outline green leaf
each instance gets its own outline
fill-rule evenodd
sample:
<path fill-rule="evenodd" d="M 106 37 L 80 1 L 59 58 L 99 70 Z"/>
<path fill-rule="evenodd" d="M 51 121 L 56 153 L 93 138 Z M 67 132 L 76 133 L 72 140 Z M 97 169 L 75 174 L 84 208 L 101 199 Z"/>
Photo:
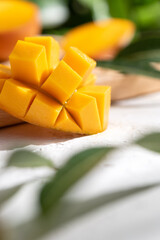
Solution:
<path fill-rule="evenodd" d="M 62 228 L 66 224 L 89 213 L 97 210 L 103 206 L 108 207 L 112 204 L 119 203 L 129 197 L 134 196 L 151 189 L 159 186 L 160 184 L 158 181 L 156 183 L 138 187 L 134 187 L 130 189 L 123 190 L 110 193 L 104 194 L 95 198 L 86 201 L 66 202 L 63 201 L 59 203 L 55 209 L 45 216 L 41 215 L 31 221 L 21 225 L 16 228 L 14 232 L 15 238 L 11 240 L 22 240 L 20 239 L 26 240 L 30 239 L 31 240 L 35 240 L 39 239 L 43 237 L 50 232 Z"/>
<path fill-rule="evenodd" d="M 125 73 L 141 75 L 147 76 L 155 78 L 160 78 L 160 71 L 158 71 L 152 68 L 150 64 L 147 62 L 136 61 L 132 61 L 120 59 L 116 59 L 112 61 L 99 61 L 97 62 L 97 66 L 105 68 L 108 68 L 120 71 Z"/>
<path fill-rule="evenodd" d="M 110 13 L 112 17 L 119 18 L 128 18 L 129 16 L 130 1 L 126 0 L 107 0 L 109 8 Z"/>
<path fill-rule="evenodd" d="M 7 164 L 6 167 L 15 166 L 13 167 L 26 168 L 31 168 L 44 167 L 48 167 L 53 169 L 54 167 L 53 162 L 49 160 L 32 152 L 24 150 L 20 150 L 13 153 L 9 159 Z"/>
<path fill-rule="evenodd" d="M 70 188 L 91 169 L 108 153 L 114 148 L 105 148 L 101 147 L 103 148 L 95 148 L 86 150 L 72 157 L 57 173 L 52 180 L 45 185 L 42 190 L 40 196 L 40 204 L 43 212 L 47 212 L 54 207 L 67 190 Z"/>
<path fill-rule="evenodd" d="M 0 190 L 0 206 L 5 203 L 5 202 L 11 198 L 20 190 L 21 186 L 22 185 L 14 187 L 8 189 Z"/>
<path fill-rule="evenodd" d="M 127 47 L 125 48 L 118 54 L 117 59 L 124 58 L 122 59 L 140 60 L 147 60 L 151 62 L 152 61 L 159 61 L 160 63 L 160 37 L 153 37 L 155 38 L 150 37 L 148 38 L 143 38 L 131 44 Z"/>
<path fill-rule="evenodd" d="M 136 144 L 137 144 L 152 151 L 160 153 L 160 133 L 152 133 L 142 138 L 137 141 L 136 140 Z"/>

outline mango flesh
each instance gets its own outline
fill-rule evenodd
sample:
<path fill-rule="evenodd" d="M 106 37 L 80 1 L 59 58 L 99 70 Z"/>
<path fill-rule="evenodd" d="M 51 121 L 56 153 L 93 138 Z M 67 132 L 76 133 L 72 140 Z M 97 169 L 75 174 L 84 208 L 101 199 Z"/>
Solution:
<path fill-rule="evenodd" d="M 28 110 L 29 106 L 36 95 L 36 91 L 32 90 L 31 88 L 24 85 L 18 81 L 17 81 L 13 79 L 8 79 L 10 80 L 6 80 L 1 91 L 0 98 L 0 104 L 3 106 L 5 106 L 5 111 L 7 111 L 9 113 L 15 113 L 16 117 L 21 118 L 23 118 Z"/>
<path fill-rule="evenodd" d="M 94 133 L 97 133 L 102 131 L 101 126 L 100 119 L 98 111 L 98 107 L 96 101 L 96 100 L 94 97 L 86 95 L 78 91 L 73 94 L 73 95 L 69 100 L 67 104 L 66 103 L 66 108 L 73 117 L 80 127 L 81 127 L 82 131 L 88 134 Z M 92 120 L 91 118 L 92 115 Z"/>
<path fill-rule="evenodd" d="M 6 79 L 11 78 L 11 69 L 7 66 L 0 64 L 0 93 L 2 89 Z"/>
<path fill-rule="evenodd" d="M 98 86 L 85 86 L 81 88 L 80 87 L 79 92 L 80 92 L 87 95 L 94 97 L 96 100 L 98 108 L 100 120 L 101 122 L 102 130 L 105 130 L 107 128 L 108 124 L 109 109 L 110 105 L 111 93 L 111 89 L 110 87 Z"/>
<path fill-rule="evenodd" d="M 65 103 L 77 88 L 80 84 L 82 82 L 82 78 L 67 64 L 62 60 L 57 67 L 50 75 L 49 77 L 42 86 L 42 90 L 43 89 L 56 99 L 63 104 Z"/>
<path fill-rule="evenodd" d="M 52 128 L 63 131 L 84 134 L 93 134 L 105 130 L 108 124 L 108 115 L 110 104 L 110 87 L 96 86 L 92 85 L 95 80 L 95 76 L 91 73 L 95 65 L 95 61 L 92 60 L 75 48 L 72 48 L 67 57 L 60 61 L 55 69 L 48 75 L 50 58 L 48 58 L 46 49 L 50 49 L 50 41 L 44 42 L 49 45 L 40 44 L 41 36 L 34 40 L 39 44 L 28 41 L 18 41 L 10 57 L 12 75 L 6 75 L 6 79 L 0 77 L 0 105 L 3 110 L 20 119 L 42 127 Z M 78 67 L 74 65 L 72 61 L 75 57 Z M 5 68 L 1 71 L 5 73 L 6 69 Z M 71 59 L 67 58 L 72 55 Z"/>
<path fill-rule="evenodd" d="M 96 62 L 92 59 L 87 56 L 87 55 L 83 53 L 78 49 L 74 47 L 70 47 L 67 52 L 63 59 L 66 63 L 72 67 L 79 75 L 85 79 L 85 77 L 86 79 L 95 67 L 96 66 Z"/>
<path fill-rule="evenodd" d="M 41 85 L 49 74 L 48 64 L 47 62 L 46 51 L 44 46 L 32 43 L 19 40 L 15 46 L 9 58 L 10 62 L 12 75 L 15 79 L 38 86 Z"/>
<path fill-rule="evenodd" d="M 42 36 L 38 37 L 27 37 L 26 36 L 25 41 L 42 45 L 45 47 L 46 51 L 47 58 L 49 70 L 50 68 L 51 70 L 56 68 L 59 62 L 60 48 L 58 42 L 53 38 L 45 36 Z"/>
<path fill-rule="evenodd" d="M 5 79 L 12 77 L 11 76 L 11 69 L 7 66 L 0 64 L 0 79 L 4 78 Z"/>

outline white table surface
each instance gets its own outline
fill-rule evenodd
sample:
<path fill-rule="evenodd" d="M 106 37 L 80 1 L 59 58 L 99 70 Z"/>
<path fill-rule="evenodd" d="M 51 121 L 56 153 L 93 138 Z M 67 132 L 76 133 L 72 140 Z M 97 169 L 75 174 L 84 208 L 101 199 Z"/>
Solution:
<path fill-rule="evenodd" d="M 9 155 L 14 151 L 13 147 L 18 146 L 22 148 L 29 149 L 53 160 L 56 166 L 60 166 L 66 161 L 68 157 L 79 151 L 88 147 L 124 145 L 152 130 L 160 131 L 160 93 L 156 93 L 150 95 L 114 103 L 111 108 L 110 115 L 109 128 L 104 132 L 96 135 L 79 137 L 55 132 L 26 124 L 7 128 L 0 130 L 0 189 L 4 189 L 32 179 L 50 175 L 52 171 L 46 168 L 36 169 L 20 169 L 12 168 L 4 172 L 3 167 Z M 79 240 L 118 240 L 160 240 L 160 189 L 156 188 L 139 195 L 100 209 L 71 223 L 69 223 L 55 233 L 43 238 L 43 240 L 70 240 L 74 239 Z M 135 145 L 119 150 L 109 156 L 109 160 L 105 159 L 70 191 L 66 197 L 70 199 L 80 199 L 85 200 L 103 193 L 116 190 L 140 185 L 160 180 L 160 155 L 149 151 Z M 33 202 L 31 198 L 31 192 L 35 192 L 33 187 L 26 187 L 12 202 L 2 209 L 0 216 L 10 223 L 18 221 L 31 212 L 31 206 Z M 16 221 L 15 213 L 19 208 L 19 214 Z M 24 201 L 26 206 L 24 209 Z"/>

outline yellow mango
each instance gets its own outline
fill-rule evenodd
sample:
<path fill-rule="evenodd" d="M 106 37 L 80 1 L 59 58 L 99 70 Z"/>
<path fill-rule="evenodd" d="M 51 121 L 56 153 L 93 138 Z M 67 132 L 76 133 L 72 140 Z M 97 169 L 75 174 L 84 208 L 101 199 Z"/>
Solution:
<path fill-rule="evenodd" d="M 63 108 L 63 109 L 59 115 L 57 119 L 56 123 L 54 127 L 55 129 L 64 131 L 69 132 L 83 133 L 81 129 L 74 120 L 65 108 Z"/>
<path fill-rule="evenodd" d="M 49 73 L 48 65 L 47 60 L 45 47 L 41 45 L 28 42 L 22 41 L 19 40 L 15 46 L 9 58 L 11 66 L 12 77 L 18 80 L 31 84 L 38 86 L 40 86 L 44 81 L 48 75 Z"/>
<path fill-rule="evenodd" d="M 87 86 L 80 88 L 79 91 L 80 92 L 87 95 L 94 97 L 96 99 L 99 112 L 99 114 L 101 122 L 102 130 L 105 130 L 108 124 L 108 119 L 110 106 L 111 92 L 111 88 L 107 86 Z"/>
<path fill-rule="evenodd" d="M 0 64 L 0 79 L 4 79 L 11 78 L 11 69 L 7 66 Z"/>
<path fill-rule="evenodd" d="M 7 80 L 6 80 L 1 91 L 0 98 L 0 103 L 7 112 L 12 114 L 13 115 L 18 118 L 23 118 L 25 115 L 29 107 L 36 95 L 36 91 L 13 79 L 9 79 Z"/>
<path fill-rule="evenodd" d="M 37 37 L 27 37 L 26 36 L 25 41 L 42 45 L 45 47 L 46 51 L 47 58 L 48 64 L 49 69 L 55 69 L 59 62 L 60 50 L 59 44 L 58 43 L 53 37 L 43 36 L 39 36 Z"/>
<path fill-rule="evenodd" d="M 80 87 L 90 85 L 94 85 L 96 80 L 96 78 L 95 74 L 91 73 L 86 79 L 85 78 Z"/>
<path fill-rule="evenodd" d="M 0 93 L 1 91 L 6 80 L 7 79 L 0 79 Z"/>
<path fill-rule="evenodd" d="M 0 72 L 4 78 L 0 78 L 0 107 L 7 112 L 16 117 L 24 121 L 40 126 L 74 133 L 87 134 L 94 134 L 106 129 L 108 122 L 108 115 L 110 103 L 110 87 L 98 86 L 94 86 L 95 76 L 92 71 L 95 66 L 95 62 L 76 48 L 71 48 L 64 58 L 49 75 L 50 70 L 48 66 L 49 60 L 52 54 L 52 49 L 49 38 L 34 37 L 36 38 L 27 38 L 27 41 L 18 41 L 10 57 L 11 71 L 5 67 L 0 67 Z"/>
<path fill-rule="evenodd" d="M 113 50 L 121 48 L 125 46 L 130 42 L 133 37 L 135 32 L 135 28 L 136 28 L 134 23 L 128 20 L 124 19 L 119 19 L 112 18 L 108 19 L 97 21 L 87 23 L 76 27 L 72 29 L 66 34 L 62 37 L 62 39 L 61 44 L 63 49 L 67 52 L 71 45 L 72 46 L 76 47 L 79 49 L 89 56 L 93 58 L 97 59 L 96 57 L 104 52 L 109 52 Z"/>
<path fill-rule="evenodd" d="M 74 47 L 70 47 L 64 57 L 63 60 L 71 67 L 83 78 L 87 78 L 95 67 L 96 66 L 96 62 L 85 54 L 78 49 Z"/>
<path fill-rule="evenodd" d="M 22 40 L 26 36 L 33 36 L 39 34 L 40 34 L 41 30 L 40 10 L 37 5 L 32 3 L 28 1 L 6 0 L 0 0 L 0 54 L 0 61 L 4 61 L 8 60 L 8 58 L 17 41 L 18 40 Z"/>
<path fill-rule="evenodd" d="M 101 132 L 101 126 L 99 114 L 96 100 L 94 97 L 90 96 L 89 96 L 78 91 L 76 92 L 75 92 L 69 100 L 66 105 L 66 108 L 73 117 L 77 123 L 81 128 L 84 134 L 89 134 Z"/>
<path fill-rule="evenodd" d="M 53 97 L 63 104 L 66 102 L 80 84 L 82 80 L 82 78 L 67 64 L 62 60 L 57 67 L 50 75 L 48 79 L 46 80 L 42 86 L 42 89 L 46 91 L 48 93 Z"/>
<path fill-rule="evenodd" d="M 53 128 L 55 122 L 62 108 L 62 105 L 61 105 L 54 100 L 40 93 L 35 97 L 35 98 L 30 107 L 24 119 L 25 121 L 30 122 L 37 125 L 44 127 Z"/>

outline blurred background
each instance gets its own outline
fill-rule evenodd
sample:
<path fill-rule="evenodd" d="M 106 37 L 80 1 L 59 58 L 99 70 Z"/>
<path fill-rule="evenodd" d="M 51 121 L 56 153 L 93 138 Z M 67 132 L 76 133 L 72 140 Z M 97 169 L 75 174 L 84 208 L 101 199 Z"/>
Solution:
<path fill-rule="evenodd" d="M 70 29 L 78 25 L 95 20 L 110 18 L 119 18 L 128 19 L 132 21 L 136 24 L 138 32 L 141 33 L 152 30 L 159 32 L 160 26 L 160 0 L 44 0 L 31 0 L 35 3 L 38 4 L 41 10 L 42 21 L 43 25 L 43 33 L 52 34 L 64 34 Z"/>

